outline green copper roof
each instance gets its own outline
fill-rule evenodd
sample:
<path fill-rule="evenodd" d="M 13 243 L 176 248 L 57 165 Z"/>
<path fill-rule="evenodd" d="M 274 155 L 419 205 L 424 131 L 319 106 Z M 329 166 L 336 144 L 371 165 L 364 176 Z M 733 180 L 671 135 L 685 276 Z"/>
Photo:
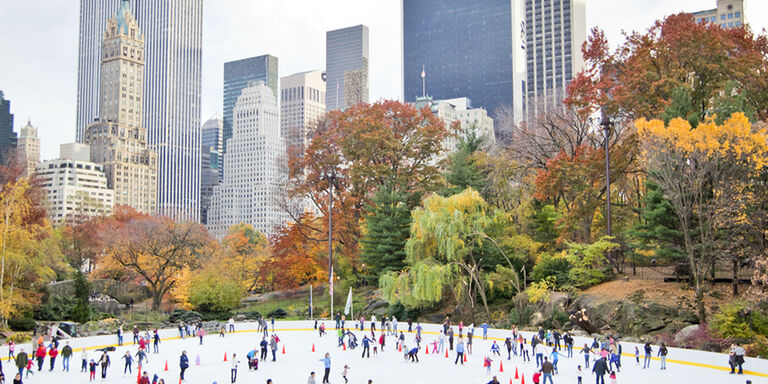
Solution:
<path fill-rule="evenodd" d="M 121 4 L 118 10 L 117 15 L 117 19 L 118 33 L 128 34 L 128 21 L 127 19 L 130 12 L 130 7 L 129 0 L 121 0 Z"/>

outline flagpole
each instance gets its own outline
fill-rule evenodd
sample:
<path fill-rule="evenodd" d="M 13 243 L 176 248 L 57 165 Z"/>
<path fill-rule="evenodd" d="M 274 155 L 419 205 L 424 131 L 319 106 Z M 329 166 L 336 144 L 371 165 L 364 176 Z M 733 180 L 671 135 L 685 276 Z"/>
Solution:
<path fill-rule="evenodd" d="M 425 65 L 423 65 L 421 76 L 422 78 L 423 97 L 426 97 L 425 88 L 425 77 L 426 79 Z"/>
<path fill-rule="evenodd" d="M 312 286 L 310 283 L 310 289 L 309 294 L 310 292 L 309 299 L 309 304 L 310 320 L 314 320 L 313 313 L 313 295 Z"/>

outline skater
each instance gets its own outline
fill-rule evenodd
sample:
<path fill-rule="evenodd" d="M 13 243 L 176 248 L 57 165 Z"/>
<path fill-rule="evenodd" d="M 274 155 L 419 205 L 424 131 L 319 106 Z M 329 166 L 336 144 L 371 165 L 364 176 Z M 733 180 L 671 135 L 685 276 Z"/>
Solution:
<path fill-rule="evenodd" d="M 132 366 L 133 358 L 130 352 L 126 350 L 126 354 L 121 358 L 125 360 L 124 371 L 124 376 L 126 372 L 131 373 L 132 373 Z"/>
<path fill-rule="evenodd" d="M 17 373 L 14 378 L 12 383 L 15 384 L 23 384 L 21 376 L 21 374 Z"/>
<path fill-rule="evenodd" d="M 734 373 L 736 366 L 738 366 L 738 374 L 743 374 L 743 368 L 745 351 L 743 347 L 738 343 L 734 343 L 736 345 L 732 346 L 730 355 L 733 357 L 733 361 L 731 364 L 731 374 L 735 374 Z"/>
<path fill-rule="evenodd" d="M 650 342 L 646 342 L 645 347 L 644 345 L 645 355 L 643 369 L 650 367 L 650 363 L 652 352 L 652 348 L 650 344 Z"/>
<path fill-rule="evenodd" d="M 494 339 L 492 346 L 491 345 L 491 350 L 492 354 L 494 354 L 500 357 L 501 357 L 499 344 L 497 344 L 495 340 Z"/>
<path fill-rule="evenodd" d="M 231 333 L 235 331 L 235 323 L 233 318 L 230 318 L 228 321 L 229 332 Z"/>
<path fill-rule="evenodd" d="M 180 361 L 179 365 L 180 369 L 180 381 L 184 381 L 184 374 L 186 370 L 189 366 L 189 361 L 187 356 L 186 351 L 182 351 L 182 353 L 180 357 Z"/>
<path fill-rule="evenodd" d="M 18 354 L 15 358 L 16 367 L 18 368 L 18 373 L 23 376 L 24 370 L 27 366 L 29 361 L 29 358 L 27 354 L 24 349 L 25 348 L 21 348 L 19 353 Z"/>
<path fill-rule="evenodd" d="M 337 329 L 341 328 L 341 313 L 339 312 L 337 312 L 334 317 L 335 324 L 335 328 Z"/>
<path fill-rule="evenodd" d="M 376 325 L 377 319 L 374 313 L 373 315 L 372 313 L 371 318 L 371 326 L 370 328 L 371 332 L 375 332 L 376 330 Z"/>
<path fill-rule="evenodd" d="M 585 367 L 586 368 L 588 369 L 590 365 L 589 366 L 590 359 L 590 355 L 592 352 L 588 345 L 585 343 L 583 348 L 582 349 L 581 353 L 585 354 L 584 355 Z"/>
<path fill-rule="evenodd" d="M 440 333 L 438 337 L 438 347 L 437 351 L 440 353 L 442 353 L 444 348 L 445 340 L 445 333 L 442 331 L 440 331 Z"/>
<path fill-rule="evenodd" d="M 148 374 L 145 370 L 138 382 L 138 384 L 150 384 L 150 380 L 149 379 Z"/>
<path fill-rule="evenodd" d="M 485 356 L 484 359 L 484 368 L 485 366 L 487 370 L 487 374 L 490 374 L 491 370 L 491 365 L 493 361 L 492 359 L 487 356 Z"/>
<path fill-rule="evenodd" d="M 452 352 L 454 348 L 454 333 L 452 329 L 453 328 L 449 328 L 448 333 L 449 348 Z"/>
<path fill-rule="evenodd" d="M 274 362 L 276 362 L 276 353 L 278 348 L 278 344 L 277 339 L 275 335 L 272 335 L 270 342 L 270 347 L 272 354 L 273 359 L 271 360 Z"/>
<path fill-rule="evenodd" d="M 146 359 L 147 364 L 148 362 L 148 357 L 143 349 L 140 348 L 137 352 L 136 354 L 137 360 L 137 364 L 141 366 Z"/>
<path fill-rule="evenodd" d="M 68 341 L 67 341 L 61 352 L 62 357 L 63 371 L 69 372 L 69 365 L 70 359 L 73 353 L 71 346 L 70 346 Z"/>
<path fill-rule="evenodd" d="M 271 318 L 272 333 L 273 332 L 275 332 L 275 320 L 273 315 Z"/>
<path fill-rule="evenodd" d="M 92 358 L 89 364 L 89 381 L 91 381 L 95 380 L 96 370 L 96 368 L 98 365 Z"/>
<path fill-rule="evenodd" d="M 463 366 L 464 360 L 463 362 L 464 352 L 464 342 L 461 336 L 460 336 L 457 343 L 456 348 L 457 356 L 455 362 L 455 366 L 459 361 Z"/>
<path fill-rule="evenodd" d="M 256 359 L 257 349 L 258 348 L 254 347 L 253 350 L 249 351 L 246 356 L 248 364 L 248 368 L 249 370 L 253 369 L 254 358 L 255 359 Z"/>
<path fill-rule="evenodd" d="M 237 360 L 237 356 L 234 352 L 232 356 L 231 371 L 231 383 L 235 383 L 237 378 L 237 369 L 239 362 L 239 360 Z"/>
<path fill-rule="evenodd" d="M 545 348 L 544 344 L 540 343 L 539 343 L 535 345 L 534 349 L 534 353 L 536 361 L 536 365 L 538 369 L 544 361 Z"/>
<path fill-rule="evenodd" d="M 417 363 L 419 362 L 418 355 L 419 347 L 415 347 L 411 349 L 410 349 L 407 354 L 411 362 L 415 362 Z"/>
<path fill-rule="evenodd" d="M 599 358 L 601 359 L 596 360 L 593 366 L 592 372 L 596 375 L 596 384 L 605 384 L 604 377 L 608 369 L 607 364 L 604 358 Z"/>
<path fill-rule="evenodd" d="M 85 347 L 84 346 L 81 350 L 81 373 L 83 372 L 87 372 L 88 368 L 88 353 Z"/>
<path fill-rule="evenodd" d="M 15 355 L 14 357 L 15 344 L 13 340 L 10 340 L 8 344 L 9 348 L 9 352 L 8 359 L 10 360 L 14 359 Z"/>
<path fill-rule="evenodd" d="M 310 376 L 307 380 L 307 384 L 316 384 L 315 376 L 315 372 L 313 370 L 310 374 Z"/>
<path fill-rule="evenodd" d="M 160 341 L 159 333 L 157 329 L 154 330 L 153 339 L 153 353 L 159 353 L 159 344 L 161 340 Z"/>
<path fill-rule="evenodd" d="M 371 342 L 367 335 L 364 335 L 364 337 L 362 341 L 363 350 L 361 356 L 361 358 L 365 358 L 367 354 L 368 359 L 369 357 L 370 359 L 370 342 Z"/>
<path fill-rule="evenodd" d="M 541 370 L 543 377 L 542 384 L 546 384 L 548 379 L 550 383 L 551 384 L 553 384 L 553 380 L 552 377 L 554 373 L 555 369 L 553 363 L 549 361 L 547 357 L 544 357 L 544 358 L 543 362 L 541 366 Z"/>
<path fill-rule="evenodd" d="M 322 383 L 324 384 L 329 383 L 329 378 L 331 366 L 331 363 L 330 354 L 326 352 L 324 357 L 325 358 L 318 360 L 323 362 L 324 368 L 324 374 Z"/>
<path fill-rule="evenodd" d="M 616 371 L 611 371 L 609 376 L 611 384 L 617 384 L 617 378 Z"/>
<path fill-rule="evenodd" d="M 41 345 L 40 344 L 35 353 L 35 356 L 37 360 L 38 366 L 38 371 L 41 371 L 45 357 L 47 353 L 45 346 Z"/>
<path fill-rule="evenodd" d="M 559 373 L 558 368 L 558 363 L 560 354 L 557 349 L 553 349 L 553 350 L 550 355 L 552 364 L 554 369 L 554 374 L 558 374 Z"/>
<path fill-rule="evenodd" d="M 487 340 L 487 337 L 489 325 L 487 323 L 483 323 L 481 326 L 482 329 L 483 327 L 483 340 Z"/>
<path fill-rule="evenodd" d="M 640 352 L 638 346 L 635 346 L 635 351 L 634 353 L 636 361 L 636 366 L 639 366 L 640 364 Z"/>
<path fill-rule="evenodd" d="M 198 333 L 199 341 L 199 345 L 203 345 L 203 339 L 205 334 L 205 330 L 202 328 L 200 328 L 197 333 Z M 223 338 L 223 334 L 222 332 L 222 336 Z"/>
<path fill-rule="evenodd" d="M 511 360 L 511 356 L 512 348 L 513 344 L 511 338 L 507 337 L 505 340 L 505 346 L 507 350 L 508 354 L 508 360 Z"/>
<path fill-rule="evenodd" d="M 666 367 L 666 359 L 668 352 L 667 347 L 666 349 L 665 343 L 661 343 L 661 347 L 660 345 L 657 355 L 658 356 L 660 356 L 661 360 L 661 365 L 660 369 L 665 371 Z"/>
<path fill-rule="evenodd" d="M 397 326 L 398 328 L 398 321 L 396 317 L 394 315 L 392 318 L 392 327 L 393 327 L 392 331 L 392 335 L 397 335 L 398 331 Z"/>
<path fill-rule="evenodd" d="M 260 359 L 264 362 L 267 358 L 268 348 L 268 344 L 269 344 L 266 339 L 264 337 L 260 343 Z"/>
<path fill-rule="evenodd" d="M 385 336 L 383 331 L 382 331 L 379 338 L 379 344 L 382 352 L 384 352 L 385 342 Z"/>
<path fill-rule="evenodd" d="M 408 332 L 411 333 L 412 331 L 413 320 L 410 317 L 408 320 Z"/>
<path fill-rule="evenodd" d="M 325 328 L 324 321 L 323 324 L 322 322 L 318 328 L 317 328 L 319 333 L 319 337 L 321 337 L 326 333 Z"/>
<path fill-rule="evenodd" d="M 493 376 L 492 380 L 487 383 L 488 384 L 500 384 L 500 383 L 497 378 L 497 376 Z"/>
<path fill-rule="evenodd" d="M 102 379 L 106 379 L 107 371 L 107 369 L 110 365 L 110 359 L 106 351 L 104 351 L 99 361 L 99 365 L 101 366 L 101 377 Z"/>
<path fill-rule="evenodd" d="M 139 333 L 140 332 L 137 326 L 134 326 L 133 331 L 133 342 L 135 346 L 139 341 L 140 340 Z"/>
<path fill-rule="evenodd" d="M 582 371 L 583 373 L 582 367 L 583 366 L 579 365 L 577 367 L 577 384 L 583 384 L 582 379 Z"/>

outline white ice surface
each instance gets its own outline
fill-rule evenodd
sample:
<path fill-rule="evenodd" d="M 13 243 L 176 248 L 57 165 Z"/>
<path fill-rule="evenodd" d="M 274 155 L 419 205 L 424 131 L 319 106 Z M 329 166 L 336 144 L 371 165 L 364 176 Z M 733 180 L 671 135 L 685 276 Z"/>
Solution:
<path fill-rule="evenodd" d="M 362 348 L 344 351 L 338 348 L 334 329 L 327 330 L 329 335 L 319 338 L 310 321 L 276 321 L 277 334 L 282 342 L 279 346 L 277 362 L 260 362 L 259 371 L 248 371 L 244 355 L 261 341 L 261 334 L 255 332 L 256 323 L 236 323 L 236 332 L 221 339 L 217 334 L 206 335 L 203 346 L 198 344 L 198 338 L 172 339 L 179 335 L 176 329 L 160 330 L 161 338 L 173 338 L 161 342 L 159 354 L 149 354 L 149 363 L 142 368 L 149 372 L 150 380 L 155 372 L 169 384 L 179 383 L 179 354 L 186 349 L 190 362 L 185 383 L 195 384 L 230 383 L 231 361 L 223 362 L 224 353 L 236 353 L 242 363 L 238 371 L 238 383 L 265 383 L 269 377 L 276 384 L 305 384 L 310 372 L 315 371 L 318 384 L 322 382 L 323 364 L 320 360 L 326 352 L 330 352 L 332 361 L 330 382 L 334 384 L 344 384 L 341 372 L 345 364 L 351 366 L 348 377 L 350 384 L 366 384 L 369 378 L 376 384 L 387 383 L 418 383 L 422 384 L 443 383 L 486 383 L 496 374 L 502 384 L 508 384 L 517 367 L 528 384 L 535 369 L 535 357 L 531 355 L 532 361 L 523 363 L 517 356 L 508 361 L 502 339 L 512 334 L 507 330 L 489 329 L 489 338 L 499 338 L 503 359 L 493 357 L 493 370 L 489 375 L 483 367 L 483 357 L 490 354 L 491 340 L 482 341 L 482 330 L 478 328 L 475 333 L 473 353 L 464 366 L 454 364 L 455 354 L 451 353 L 447 360 L 443 354 L 425 354 L 423 348 L 419 354 L 421 362 L 417 364 L 404 361 L 402 354 L 395 349 L 395 336 L 388 336 L 384 352 L 363 360 L 360 355 Z M 727 367 L 728 354 L 722 354 L 670 348 L 666 371 L 659 370 L 659 361 L 654 358 L 651 369 L 644 370 L 636 366 L 633 358 L 634 344 L 622 342 L 624 354 L 622 371 L 618 375 L 618 384 L 663 383 L 690 384 L 716 383 L 720 384 L 745 383 L 748 379 L 755 383 L 768 383 L 768 361 L 748 358 L 744 368 L 758 374 L 730 375 L 728 371 L 707 366 Z M 88 383 L 87 373 L 80 373 L 80 346 L 94 347 L 116 344 L 116 336 L 96 336 L 69 340 L 75 350 L 69 372 L 62 372 L 61 357 L 57 358 L 55 371 L 49 373 L 47 358 L 42 372 L 36 372 L 23 382 L 28 384 L 47 383 Z M 132 334 L 128 329 L 125 335 L 126 345 L 109 354 L 112 362 L 105 382 L 125 384 L 136 383 L 135 361 L 133 375 L 123 375 L 123 364 L 120 358 L 128 350 L 135 354 L 137 348 L 132 343 Z M 559 364 L 560 374 L 554 376 L 554 383 L 576 383 L 576 366 L 584 363 L 583 358 L 575 349 L 573 358 L 561 358 Z M 424 341 L 431 344 L 441 326 L 421 324 L 425 329 Z M 4 361 L 3 366 L 8 382 L 12 380 L 15 368 L 11 362 Z M 585 384 L 594 382 L 594 376 L 587 370 L 583 375 Z M 406 345 L 413 346 L 415 333 L 406 333 Z M 101 353 L 89 349 L 89 357 L 96 359 Z M 0 349 L 0 356 L 8 357 L 7 345 Z M 17 353 L 23 347 L 29 354 L 30 344 L 16 346 Z M 675 363 L 676 359 L 706 366 Z M 576 347 L 590 340 L 577 338 Z M 360 343 L 363 334 L 354 330 Z M 407 324 L 399 323 L 400 330 L 407 329 Z M 201 363 L 198 367 L 194 364 L 199 354 Z M 169 372 L 162 371 L 167 359 Z M 504 373 L 499 372 L 500 361 L 504 366 Z M 102 382 L 98 368 L 96 382 Z M 333 327 L 333 321 L 325 321 L 326 326 Z M 316 352 L 310 352 L 314 342 Z M 284 344 L 287 354 L 281 354 Z M 531 334 L 523 332 L 528 340 Z"/>

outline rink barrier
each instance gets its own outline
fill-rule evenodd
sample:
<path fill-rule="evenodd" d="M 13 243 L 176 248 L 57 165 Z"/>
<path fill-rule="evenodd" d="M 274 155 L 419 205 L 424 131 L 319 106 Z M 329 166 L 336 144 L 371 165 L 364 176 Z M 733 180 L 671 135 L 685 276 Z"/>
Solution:
<path fill-rule="evenodd" d="M 666 362 L 669 363 L 704 368 L 727 372 L 731 372 L 728 367 L 682 360 L 666 358 Z M 304 331 L 316 332 L 318 329 L 308 328 L 276 328 L 271 332 L 281 332 Z M 743 370 L 744 374 L 768 378 L 768 373 L 747 370 Z M 248 330 L 236 330 L 233 332 L 227 332 L 227 334 L 234 333 L 263 333 L 263 330 L 250 329 Z M 86 347 L 86 350 L 95 350 L 112 346 L 117 347 L 119 346 L 116 344 L 109 344 Z M 174 337 L 160 338 L 161 341 L 179 340 L 183 338 L 179 336 L 172 336 Z M 441 332 L 426 331 L 422 331 L 421 334 L 439 335 Z M 487 340 L 505 341 L 505 338 L 492 337 L 488 337 Z M 620 355 L 628 357 L 634 357 L 634 354 L 626 353 Z M 656 361 L 662 360 L 655 355 L 650 358 Z M 574 350 L 582 350 L 583 348 L 574 346 Z M 329 327 L 326 331 L 336 330 L 338 329 Z M 123 346 L 130 346 L 134 344 L 124 343 Z M 80 351 L 83 347 L 78 347 L 75 351 Z M 9 357 L 3 357 L 2 360 L 9 360 Z M 189 336 L 184 339 L 192 338 L 196 336 Z M 403 331 L 409 333 L 416 333 L 412 332 Z M 481 340 L 483 336 L 479 336 Z"/>

